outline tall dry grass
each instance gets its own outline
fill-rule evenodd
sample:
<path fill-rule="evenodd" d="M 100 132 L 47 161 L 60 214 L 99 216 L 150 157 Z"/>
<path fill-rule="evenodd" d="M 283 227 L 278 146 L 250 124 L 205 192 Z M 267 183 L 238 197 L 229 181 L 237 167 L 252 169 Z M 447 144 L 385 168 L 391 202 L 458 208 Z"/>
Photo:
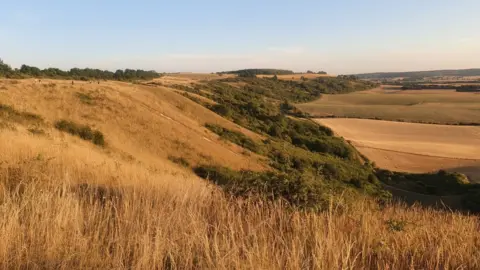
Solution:
<path fill-rule="evenodd" d="M 393 205 L 380 209 L 366 200 L 349 207 L 337 207 L 335 203 L 323 213 L 295 212 L 279 202 L 271 203 L 227 198 L 218 190 L 187 173 L 154 170 L 144 166 L 113 159 L 106 151 L 87 144 L 83 145 L 66 140 L 60 144 L 56 138 L 45 138 L 14 132 L 1 131 L 0 136 L 0 261 L 0 269 L 26 268 L 95 269 L 412 269 L 478 269 L 480 265 L 480 238 L 478 217 Z"/>

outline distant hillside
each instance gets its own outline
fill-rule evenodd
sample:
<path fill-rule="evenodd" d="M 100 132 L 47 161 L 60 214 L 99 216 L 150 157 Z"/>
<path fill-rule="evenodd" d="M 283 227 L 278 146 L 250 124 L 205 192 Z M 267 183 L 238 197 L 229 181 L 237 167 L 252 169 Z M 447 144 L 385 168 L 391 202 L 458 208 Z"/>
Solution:
<path fill-rule="evenodd" d="M 230 71 L 220 72 L 217 74 L 233 74 L 242 75 L 246 74 L 255 75 L 287 75 L 294 74 L 294 72 L 290 70 L 274 69 L 244 69 L 242 70 Z"/>
<path fill-rule="evenodd" d="M 356 76 L 362 79 L 384 79 L 400 77 L 423 77 L 446 76 L 480 76 L 480 69 L 464 69 L 462 70 L 443 70 L 423 71 L 401 72 L 384 72 L 370 73 L 356 74 Z"/>

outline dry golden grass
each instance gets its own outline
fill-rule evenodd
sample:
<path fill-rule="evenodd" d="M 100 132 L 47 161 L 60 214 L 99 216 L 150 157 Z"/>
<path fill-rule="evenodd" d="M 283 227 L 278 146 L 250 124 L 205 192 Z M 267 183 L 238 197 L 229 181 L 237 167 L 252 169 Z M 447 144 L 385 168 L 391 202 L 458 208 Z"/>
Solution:
<path fill-rule="evenodd" d="M 223 74 L 223 75 L 203 73 L 172 73 L 153 80 L 155 82 L 160 83 L 166 86 L 175 85 L 191 85 L 203 81 L 216 80 L 233 77 L 237 76 L 233 74 Z"/>
<path fill-rule="evenodd" d="M 234 77 L 237 75 L 231 74 L 222 74 L 222 75 L 207 73 L 175 73 L 173 74 L 168 74 L 169 76 L 179 78 L 184 78 L 194 80 L 212 80 L 226 78 L 230 77 Z"/>
<path fill-rule="evenodd" d="M 465 173 L 472 179 L 480 181 L 480 127 L 472 126 L 451 126 L 393 122 L 376 120 L 356 119 L 317 119 L 318 122 L 331 128 L 339 135 L 352 142 L 358 150 L 382 168 L 398 171 L 417 172 L 429 172 L 441 169 L 448 169 Z"/>
<path fill-rule="evenodd" d="M 302 77 L 309 79 L 312 79 L 322 77 L 335 77 L 335 75 L 325 74 L 315 74 L 307 73 L 303 73 L 301 74 L 281 75 L 277 75 L 278 79 L 283 80 L 301 80 Z M 271 78 L 275 75 L 257 75 L 257 77 L 262 78 Z"/>
<path fill-rule="evenodd" d="M 262 203 L 225 198 L 218 190 L 187 174 L 173 175 L 164 171 L 152 171 L 141 165 L 115 160 L 102 150 L 87 144 L 83 144 L 69 138 L 46 138 L 29 135 L 20 130 L 16 132 L 4 131 L 0 132 L 0 140 L 9 144 L 0 144 L 0 178 L 3 188 L 0 207 L 0 268 L 7 269 L 43 268 L 80 269 L 327 269 L 472 269 L 480 267 L 480 239 L 478 218 L 452 213 L 394 206 L 379 209 L 367 201 L 360 201 L 353 208 L 332 206 L 325 213 L 310 213 L 289 210 L 280 203 Z M 91 187 L 86 194 L 77 183 L 89 183 Z M 112 192 L 102 193 L 102 188 Z"/>
<path fill-rule="evenodd" d="M 299 104 L 298 107 L 304 111 L 318 117 L 330 116 L 356 118 L 376 118 L 395 121 L 400 120 L 410 122 L 418 122 L 447 124 L 468 123 L 480 123 L 480 93 L 460 93 L 453 90 L 421 90 L 401 91 L 398 87 L 384 86 L 382 88 L 342 95 L 322 95 L 321 99 L 305 104 Z"/>
<path fill-rule="evenodd" d="M 395 205 L 380 208 L 369 200 L 358 201 L 355 205 L 342 205 L 342 198 L 332 198 L 331 207 L 322 213 L 294 211 L 280 202 L 271 203 L 228 198 L 217 188 L 198 178 L 189 171 L 167 161 L 164 156 L 174 150 L 168 147 L 171 135 L 185 144 L 177 148 L 178 153 L 197 150 L 184 147 L 192 144 L 187 136 L 203 134 L 225 150 L 231 147 L 216 141 L 212 134 L 206 133 L 199 123 L 212 119 L 223 125 L 235 126 L 167 89 L 108 82 L 97 85 L 56 81 L 44 86 L 29 80 L 13 84 L 2 82 L 8 90 L 0 91 L 0 102 L 15 105 L 16 109 L 40 113 L 46 120 L 37 126 L 46 132 L 42 135 L 33 135 L 27 130 L 29 124 L 12 122 L 0 129 L 0 257 L 0 269 L 414 269 L 476 269 L 480 267 L 480 224 L 478 217 Z M 97 127 L 106 134 L 107 147 L 102 148 L 51 128 L 52 120 L 68 118 Z M 213 156 L 216 148 L 201 144 L 199 149 Z M 83 104 L 75 93 L 79 91 L 91 95 L 92 99 L 84 98 Z M 229 156 L 227 165 L 234 167 L 236 163 Z M 221 154 L 228 157 L 228 152 L 224 150 Z"/>
<path fill-rule="evenodd" d="M 162 87 L 154 87 L 118 82 L 103 82 L 99 84 L 86 82 L 76 82 L 57 80 L 44 80 L 40 83 L 35 80 L 20 80 L 15 84 L 11 84 L 7 79 L 0 83 L 8 89 L 0 92 L 0 103 L 14 106 L 18 110 L 24 110 L 41 115 L 50 124 L 61 119 L 66 119 L 95 127 L 104 133 L 110 150 L 116 153 L 121 153 L 126 157 L 134 157 L 137 161 L 155 166 L 164 163 L 169 156 L 183 157 L 193 165 L 202 164 L 223 164 L 236 169 L 246 169 L 261 170 L 266 168 L 265 163 L 262 158 L 254 154 L 243 155 L 244 149 L 235 145 L 219 140 L 217 135 L 204 128 L 205 123 L 215 123 L 230 129 L 240 131 L 257 140 L 261 139 L 259 135 L 238 126 L 170 89 Z M 79 99 L 79 93 L 91 97 L 86 100 Z"/>

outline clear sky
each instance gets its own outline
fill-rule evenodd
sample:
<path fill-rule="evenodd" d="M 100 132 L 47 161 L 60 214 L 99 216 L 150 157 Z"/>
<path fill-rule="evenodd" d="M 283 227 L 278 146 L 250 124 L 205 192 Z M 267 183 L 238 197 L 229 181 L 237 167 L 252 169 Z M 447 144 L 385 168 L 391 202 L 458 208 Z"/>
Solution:
<path fill-rule="evenodd" d="M 384 71 L 398 71 L 480 67 L 480 0 L 351 0 L 347 1 L 267 0 L 218 1 L 214 0 L 128 1 L 115 0 L 49 1 L 24 0 L 20 1 L 0 0 L 0 58 L 15 67 L 25 64 L 41 67 L 59 67 L 65 69 L 73 67 L 88 67 L 114 70 L 121 68 L 153 69 L 161 72 L 184 71 L 205 72 L 247 68 L 283 68 L 297 71 L 324 70 L 333 74 Z"/>

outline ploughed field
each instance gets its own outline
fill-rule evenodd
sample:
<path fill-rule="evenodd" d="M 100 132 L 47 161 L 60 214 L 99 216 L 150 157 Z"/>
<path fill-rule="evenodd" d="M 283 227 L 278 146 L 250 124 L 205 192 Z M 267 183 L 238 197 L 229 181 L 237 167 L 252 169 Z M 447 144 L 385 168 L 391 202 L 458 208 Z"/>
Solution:
<path fill-rule="evenodd" d="M 480 127 L 474 126 L 455 126 L 397 122 L 363 119 L 329 119 L 323 118 L 316 121 L 333 129 L 335 133 L 349 141 L 364 155 L 370 160 L 376 163 L 378 167 L 395 171 L 413 172 L 417 173 L 437 171 L 441 169 L 463 173 L 473 181 L 480 182 Z"/>
<path fill-rule="evenodd" d="M 309 113 L 315 117 L 330 117 L 353 118 L 379 119 L 384 120 L 443 124 L 480 124 L 480 93 L 464 93 L 453 90 L 409 90 L 403 91 L 397 86 L 384 86 L 373 90 L 363 91 L 340 95 L 324 95 L 318 100 L 308 103 L 297 105 L 301 110 Z"/>

